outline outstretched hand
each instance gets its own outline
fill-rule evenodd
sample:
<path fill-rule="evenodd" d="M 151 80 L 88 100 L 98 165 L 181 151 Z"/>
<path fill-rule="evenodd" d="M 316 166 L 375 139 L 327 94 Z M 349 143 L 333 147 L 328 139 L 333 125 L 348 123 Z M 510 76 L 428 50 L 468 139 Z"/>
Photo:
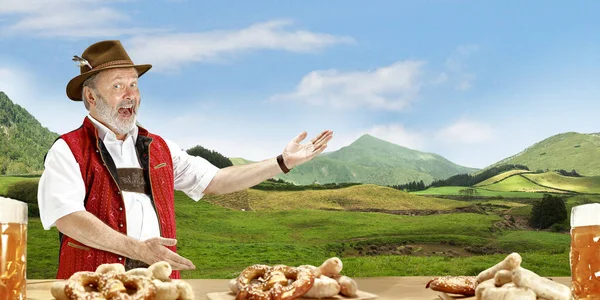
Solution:
<path fill-rule="evenodd" d="M 174 270 L 188 270 L 195 269 L 195 265 L 189 260 L 185 258 L 165 247 L 166 246 L 174 246 L 177 242 L 177 240 L 168 238 L 156 237 L 143 241 L 144 246 L 138 259 L 150 265 L 159 261 L 165 261 L 169 263 Z"/>
<path fill-rule="evenodd" d="M 299 143 L 306 138 L 307 132 L 304 131 L 294 138 L 285 148 L 282 155 L 283 155 L 285 165 L 290 169 L 295 167 L 314 158 L 325 150 L 328 142 L 333 136 L 333 131 L 329 130 L 325 130 L 316 137 L 311 140 L 311 141 L 304 144 Z"/>

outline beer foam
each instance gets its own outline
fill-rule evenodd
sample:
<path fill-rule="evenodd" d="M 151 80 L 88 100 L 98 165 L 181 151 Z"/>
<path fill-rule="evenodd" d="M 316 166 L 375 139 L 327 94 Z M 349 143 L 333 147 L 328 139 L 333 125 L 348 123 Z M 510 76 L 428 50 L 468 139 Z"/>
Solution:
<path fill-rule="evenodd" d="M 27 219 L 28 213 L 27 204 L 24 202 L 4 197 L 0 197 L 0 223 L 16 223 L 27 224 L 28 218 Z"/>
<path fill-rule="evenodd" d="M 571 210 L 571 227 L 591 226 L 596 225 L 600 225 L 600 203 L 589 203 L 591 204 L 586 204 L 573 207 Z"/>

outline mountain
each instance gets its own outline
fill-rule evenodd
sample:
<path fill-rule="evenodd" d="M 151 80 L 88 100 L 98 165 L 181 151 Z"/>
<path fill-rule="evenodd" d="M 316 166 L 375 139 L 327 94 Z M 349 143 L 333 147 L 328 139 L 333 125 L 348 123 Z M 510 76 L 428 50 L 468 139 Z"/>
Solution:
<path fill-rule="evenodd" d="M 400 146 L 377 138 L 370 135 L 365 134 L 351 144 L 336 151 L 332 151 L 325 155 L 321 155 L 308 162 L 297 167 L 287 174 L 280 174 L 274 178 L 302 185 L 311 184 L 315 182 L 322 184 L 329 183 L 345 183 L 349 182 L 368 183 L 382 185 L 395 185 L 422 180 L 426 184 L 430 183 L 435 179 L 443 179 L 459 173 L 472 173 L 478 170 L 457 165 L 437 154 L 421 152 Z M 243 163 L 242 159 L 236 158 L 234 164 Z"/>
<path fill-rule="evenodd" d="M 500 161 L 487 168 L 503 164 L 521 164 L 527 166 L 531 171 L 542 170 L 553 170 L 562 169 L 570 171 L 574 169 L 580 174 L 586 176 L 600 176 L 600 133 L 585 134 L 574 132 L 568 132 L 555 135 L 536 143 L 517 154 Z"/>
<path fill-rule="evenodd" d="M 0 92 L 0 175 L 29 174 L 39 174 L 43 169 L 43 159 L 48 150 L 58 135 L 44 127 L 26 110 L 17 104 L 13 103 L 4 92 Z"/>

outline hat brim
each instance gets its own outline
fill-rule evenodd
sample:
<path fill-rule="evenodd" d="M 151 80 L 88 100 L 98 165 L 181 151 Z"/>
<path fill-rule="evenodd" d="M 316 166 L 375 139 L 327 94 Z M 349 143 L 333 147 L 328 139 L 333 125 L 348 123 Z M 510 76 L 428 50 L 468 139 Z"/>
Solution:
<path fill-rule="evenodd" d="M 136 69 L 138 73 L 138 77 L 140 77 L 145 73 L 153 67 L 149 64 L 144 64 L 142 65 L 115 65 L 106 67 L 81 74 L 71 79 L 67 85 L 66 90 L 67 95 L 71 100 L 76 101 L 82 101 L 81 97 L 83 88 L 82 85 L 88 78 L 97 73 L 104 70 L 119 68 L 130 68 L 132 67 Z"/>

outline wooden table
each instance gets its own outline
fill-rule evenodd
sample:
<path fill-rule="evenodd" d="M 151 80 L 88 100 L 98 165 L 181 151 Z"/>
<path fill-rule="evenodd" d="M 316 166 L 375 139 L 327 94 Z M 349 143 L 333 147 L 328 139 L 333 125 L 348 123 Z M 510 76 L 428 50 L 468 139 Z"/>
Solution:
<path fill-rule="evenodd" d="M 368 278 L 355 278 L 360 290 L 378 295 L 380 300 L 386 300 L 425 299 L 427 300 L 440 299 L 437 292 L 425 288 L 426 283 L 433 277 L 370 277 Z M 192 286 L 197 300 L 206 300 L 205 295 L 208 293 L 228 291 L 228 279 L 186 279 Z M 49 300 L 53 299 L 50 292 L 50 287 L 55 280 L 27 280 L 27 299 L 34 300 Z M 570 277 L 551 277 L 552 279 L 565 285 L 570 286 Z M 474 299 L 473 296 L 467 299 Z"/>

